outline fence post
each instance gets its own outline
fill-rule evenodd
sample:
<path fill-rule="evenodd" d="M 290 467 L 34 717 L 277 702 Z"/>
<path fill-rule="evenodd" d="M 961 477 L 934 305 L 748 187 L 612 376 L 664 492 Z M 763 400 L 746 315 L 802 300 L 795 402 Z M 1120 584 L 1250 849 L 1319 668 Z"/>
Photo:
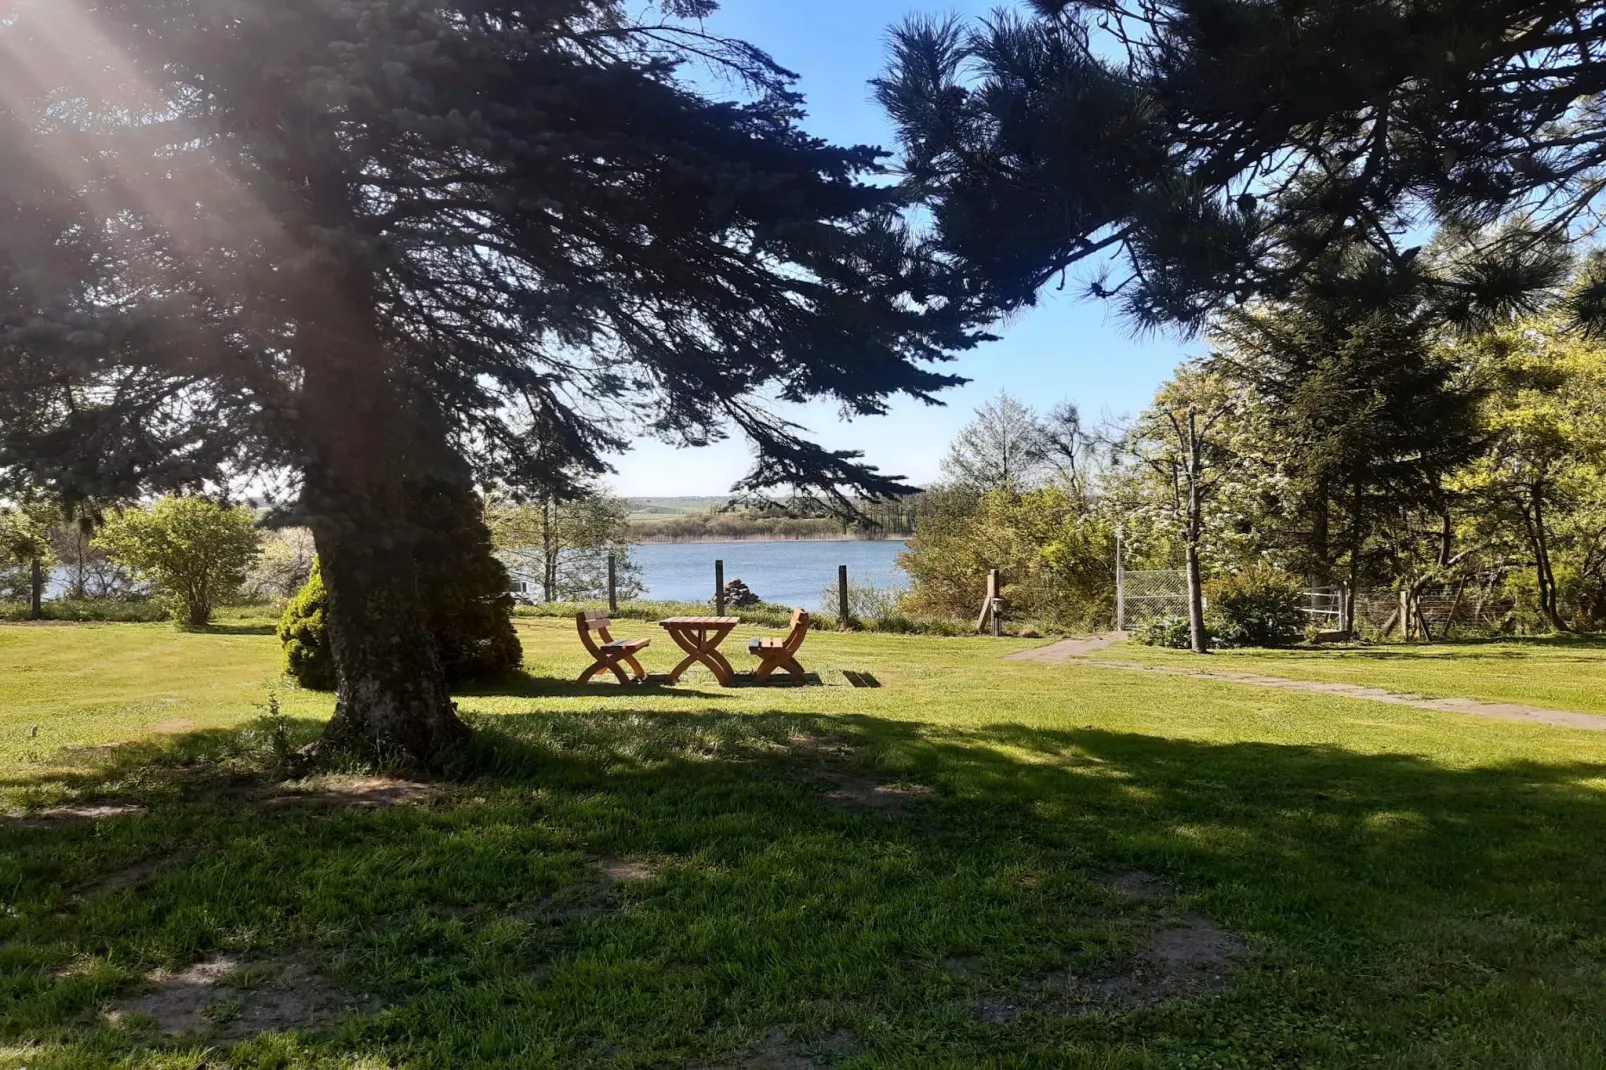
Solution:
<path fill-rule="evenodd" d="M 997 568 L 988 571 L 987 586 L 982 609 L 977 621 L 976 628 L 978 633 L 985 633 L 989 619 L 998 616 L 994 610 L 994 603 L 1000 596 L 1000 572 Z"/>
<path fill-rule="evenodd" d="M 846 627 L 850 624 L 850 607 L 848 577 L 848 567 L 840 564 L 838 572 L 839 622 L 841 626 Z"/>
<path fill-rule="evenodd" d="M 617 614 L 618 609 L 617 590 L 617 559 L 615 554 L 609 553 L 607 560 L 607 571 L 608 599 L 610 614 Z"/>
<path fill-rule="evenodd" d="M 1122 632 L 1126 630 L 1125 590 L 1124 565 L 1122 553 L 1122 533 L 1118 527 L 1116 535 L 1116 580 L 1117 592 L 1116 623 L 1117 631 Z"/>
<path fill-rule="evenodd" d="M 717 616 L 725 616 L 726 602 L 724 572 L 724 563 L 723 559 L 716 559 L 715 564 L 715 604 Z"/>

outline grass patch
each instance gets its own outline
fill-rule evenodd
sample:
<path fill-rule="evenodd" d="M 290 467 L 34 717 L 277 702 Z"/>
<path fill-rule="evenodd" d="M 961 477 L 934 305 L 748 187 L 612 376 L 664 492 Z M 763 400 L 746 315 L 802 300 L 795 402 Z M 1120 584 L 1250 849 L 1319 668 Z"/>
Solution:
<path fill-rule="evenodd" d="M 1357 684 L 1434 697 L 1462 697 L 1497 702 L 1513 702 L 1575 712 L 1606 714 L 1606 638 L 1591 636 L 1557 636 L 1514 640 L 1461 640 L 1429 645 L 1393 644 L 1300 647 L 1281 650 L 1250 649 L 1220 650 L 1203 659 L 1187 652 L 1124 643 L 1098 653 L 1100 659 L 1193 667 L 1208 671 L 1239 671 L 1304 680 Z"/>
<path fill-rule="evenodd" d="M 24 664 L 72 726 L 28 760 L 8 750 L 0 790 L 9 806 L 57 807 L 60 819 L 0 827 L 0 1067 L 319 1067 L 1588 1067 L 1606 1065 L 1606 942 L 1598 924 L 1606 908 L 1606 741 L 1595 734 L 1502 723 L 1321 696 L 998 658 L 1029 644 L 847 633 L 811 636 L 803 660 L 832 687 L 718 689 L 699 669 L 678 689 L 567 684 L 588 662 L 565 621 L 521 620 L 530 677 L 459 696 L 480 731 L 441 783 L 408 786 L 349 777 L 286 786 L 272 780 L 269 733 L 252 721 L 277 661 L 272 639 L 256 635 L 185 635 L 166 628 L 0 629 L 0 681 Z M 212 721 L 153 736 L 140 719 L 143 687 Z M 328 697 L 283 693 L 293 739 L 312 738 Z M 31 692 L 0 691 L 3 733 Z M 124 747 L 84 753 L 82 739 L 127 739 Z M 667 669 L 675 655 L 657 642 L 648 668 Z M 316 1009 L 285 993 L 316 991 Z"/>

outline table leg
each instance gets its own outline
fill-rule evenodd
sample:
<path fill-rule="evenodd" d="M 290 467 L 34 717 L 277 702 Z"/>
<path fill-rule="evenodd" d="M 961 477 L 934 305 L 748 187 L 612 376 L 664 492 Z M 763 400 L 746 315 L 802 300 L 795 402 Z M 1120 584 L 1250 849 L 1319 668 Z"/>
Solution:
<path fill-rule="evenodd" d="M 688 655 L 669 676 L 669 683 L 676 684 L 684 673 L 695 664 L 702 664 L 709 668 L 721 685 L 728 686 L 734 677 L 735 669 L 718 651 L 718 646 L 729 634 L 733 627 L 714 628 L 712 636 L 707 628 L 688 631 L 673 630 L 670 634 L 675 641 Z"/>
<path fill-rule="evenodd" d="M 690 667 L 701 660 L 696 644 L 692 642 L 689 634 L 679 629 L 667 629 L 672 638 L 689 656 L 679 663 L 669 676 L 669 684 L 675 684 Z"/>

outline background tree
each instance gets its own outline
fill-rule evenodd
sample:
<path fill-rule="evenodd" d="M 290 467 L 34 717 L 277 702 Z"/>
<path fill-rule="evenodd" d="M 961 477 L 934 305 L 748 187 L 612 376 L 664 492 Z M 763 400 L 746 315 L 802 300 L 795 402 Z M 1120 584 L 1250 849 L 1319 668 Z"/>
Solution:
<path fill-rule="evenodd" d="M 764 410 L 757 398 L 832 399 L 854 414 L 878 414 L 895 394 L 927 399 L 958 380 L 926 366 L 974 343 L 977 303 L 901 226 L 902 190 L 861 180 L 879 168 L 873 149 L 840 149 L 803 134 L 789 74 L 753 47 L 709 36 L 695 20 L 714 5 L 677 0 L 633 14 L 615 0 L 491 7 L 468 0 L 317 1 L 21 0 L 0 27 L 5 110 L 0 116 L 0 346 L 0 469 L 30 473 L 63 493 L 110 499 L 281 469 L 296 473 L 300 495 L 290 516 L 316 533 L 341 692 L 323 745 L 430 759 L 468 731 L 455 714 L 429 632 L 407 485 L 459 476 L 457 456 L 472 459 L 482 482 L 530 488 L 557 485 L 529 429 L 556 428 L 568 457 L 597 470 L 624 422 L 649 412 L 644 431 L 693 445 L 738 429 L 756 443 L 759 462 L 738 489 L 796 488 L 845 507 L 903 489 L 850 453 L 825 451 Z M 742 97 L 714 101 L 696 86 L 718 82 Z M 711 63 L 724 78 L 692 79 L 682 67 Z"/>
<path fill-rule="evenodd" d="M 1590 514 L 1587 504 L 1598 497 L 1606 449 L 1606 354 L 1568 331 L 1553 317 L 1482 335 L 1455 348 L 1489 386 L 1482 416 L 1490 437 L 1490 447 L 1458 473 L 1457 488 L 1479 503 L 1472 526 L 1493 543 L 1499 526 L 1516 530 L 1533 573 L 1538 612 L 1556 630 L 1569 630 L 1556 564 L 1574 535 L 1582 535 L 1585 547 L 1596 541 L 1576 529 L 1574 514 Z"/>
<path fill-rule="evenodd" d="M 64 524 L 60 508 L 45 502 L 36 502 L 11 508 L 0 513 L 0 553 L 18 565 L 25 573 L 25 587 L 28 595 L 29 619 L 38 620 L 43 618 L 43 600 L 49 578 L 49 570 L 55 559 L 54 551 L 57 534 Z"/>
<path fill-rule="evenodd" d="M 1343 580 L 1352 594 L 1367 576 L 1369 546 L 1375 529 L 1405 508 L 1444 518 L 1451 506 L 1444 479 L 1479 450 L 1482 433 L 1478 426 L 1479 389 L 1462 362 L 1448 358 L 1439 346 L 1447 331 L 1445 313 L 1415 268 L 1399 271 L 1358 242 L 1323 254 L 1283 299 L 1257 301 L 1219 315 L 1212 326 L 1213 366 L 1256 396 L 1266 440 L 1259 449 L 1288 477 L 1289 509 L 1299 529 L 1297 564 L 1320 587 Z M 1453 546 L 1445 545 L 1440 558 L 1454 555 Z"/>
<path fill-rule="evenodd" d="M 496 548 L 514 561 L 520 573 L 534 578 L 543 601 L 587 601 L 607 596 L 606 558 L 615 557 L 617 595 L 626 600 L 638 597 L 645 590 L 640 570 L 631 558 L 630 503 L 595 484 L 588 484 L 573 497 L 560 499 L 556 494 L 539 495 L 529 503 L 495 502 L 488 512 Z"/>
<path fill-rule="evenodd" d="M 1004 581 L 1001 590 L 1013 618 L 1038 620 L 1070 628 L 1091 630 L 1108 627 L 1113 620 L 1114 572 L 1114 526 L 1109 518 L 1088 510 L 1087 503 L 1062 486 L 1050 485 L 1026 492 L 1006 486 L 979 496 L 969 487 L 931 492 L 944 507 L 924 514 L 899 563 L 911 577 L 912 587 L 899 609 L 917 616 L 972 620 L 985 595 L 988 571 L 998 568 Z"/>
<path fill-rule="evenodd" d="M 216 607 L 238 592 L 257 553 L 260 539 L 251 510 L 232 507 L 199 497 L 165 497 L 147 509 L 127 508 L 109 515 L 96 540 L 101 547 L 133 570 L 139 579 L 170 598 L 174 620 L 189 627 L 201 627 L 210 622 Z"/>
<path fill-rule="evenodd" d="M 1033 489 L 1048 471 L 1053 444 L 1047 429 L 1034 411 L 1007 393 L 1002 393 L 975 410 L 975 419 L 958 433 L 942 463 L 942 473 L 948 481 L 986 492 L 1007 487 L 1023 490 Z"/>
<path fill-rule="evenodd" d="M 1138 507 L 1156 511 L 1170 519 L 1183 550 L 1183 563 L 1186 574 L 1191 648 L 1197 654 L 1209 653 L 1209 638 L 1204 615 L 1201 555 L 1208 535 L 1206 521 L 1208 505 L 1221 486 L 1243 463 L 1244 452 L 1239 439 L 1249 406 L 1242 393 L 1227 380 L 1196 362 L 1183 365 L 1169 382 L 1160 387 L 1153 404 L 1139 419 L 1127 437 L 1126 451 L 1141 475 L 1126 498 Z"/>
<path fill-rule="evenodd" d="M 303 528 L 281 528 L 265 533 L 259 554 L 246 578 L 245 589 L 248 596 L 279 604 L 295 596 L 310 580 L 317 558 L 315 541 L 310 530 Z"/>

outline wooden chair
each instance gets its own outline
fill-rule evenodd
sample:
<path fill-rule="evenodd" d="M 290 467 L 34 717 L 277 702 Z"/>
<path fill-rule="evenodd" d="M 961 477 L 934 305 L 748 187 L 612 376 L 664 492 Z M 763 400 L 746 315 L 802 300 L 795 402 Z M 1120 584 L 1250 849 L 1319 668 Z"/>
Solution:
<path fill-rule="evenodd" d="M 765 639 L 755 638 L 750 641 L 749 652 L 760 659 L 760 665 L 756 672 L 756 680 L 767 681 L 777 668 L 786 669 L 800 683 L 805 682 L 805 671 L 795 656 L 807 637 L 811 617 L 804 609 L 796 609 L 792 615 L 788 635 L 783 639 Z"/>
<path fill-rule="evenodd" d="M 606 611 L 583 611 L 576 616 L 580 639 L 596 662 L 579 677 L 578 683 L 586 684 L 599 672 L 610 669 L 623 685 L 641 681 L 647 675 L 635 655 L 650 645 L 649 639 L 613 640 L 609 631 L 611 622 Z M 634 680 L 625 673 L 620 664 L 630 667 L 635 675 Z M 593 638 L 593 634 L 602 640 L 601 645 Z"/>

